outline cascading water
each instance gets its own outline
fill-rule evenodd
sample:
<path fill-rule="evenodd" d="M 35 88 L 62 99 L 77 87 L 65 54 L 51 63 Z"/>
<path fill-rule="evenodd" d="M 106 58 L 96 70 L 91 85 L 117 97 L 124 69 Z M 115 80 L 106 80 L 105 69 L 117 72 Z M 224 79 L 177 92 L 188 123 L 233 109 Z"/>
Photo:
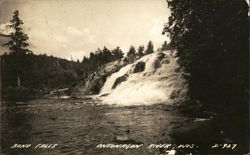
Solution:
<path fill-rule="evenodd" d="M 177 100 L 184 99 L 186 92 L 187 88 L 186 83 L 182 76 L 184 74 L 178 70 L 179 64 L 178 66 L 177 60 L 178 58 L 174 57 L 176 51 L 164 51 L 162 52 L 156 52 L 145 56 L 141 58 L 132 64 L 126 66 L 122 68 L 117 72 L 111 75 L 106 81 L 104 85 L 101 90 L 101 94 L 110 94 L 101 98 L 104 103 L 121 105 L 147 105 L 161 103 L 171 103 Z"/>

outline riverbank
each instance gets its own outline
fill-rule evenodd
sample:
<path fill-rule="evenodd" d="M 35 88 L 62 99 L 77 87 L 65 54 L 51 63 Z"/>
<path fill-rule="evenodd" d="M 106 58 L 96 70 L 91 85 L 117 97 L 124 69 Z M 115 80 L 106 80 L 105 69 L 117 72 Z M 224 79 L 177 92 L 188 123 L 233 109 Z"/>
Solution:
<path fill-rule="evenodd" d="M 21 102 L 37 98 L 43 97 L 46 93 L 47 92 L 37 89 L 28 88 L 18 87 L 8 87 L 10 88 L 6 88 L 2 90 L 2 100 L 5 101 L 16 101 Z"/>
<path fill-rule="evenodd" d="M 10 87 L 2 90 L 2 101 L 6 102 L 22 102 L 31 100 L 35 99 L 44 98 L 68 98 L 68 95 L 69 97 L 72 90 L 70 88 L 56 89 L 39 89 L 33 88 L 15 87 Z"/>

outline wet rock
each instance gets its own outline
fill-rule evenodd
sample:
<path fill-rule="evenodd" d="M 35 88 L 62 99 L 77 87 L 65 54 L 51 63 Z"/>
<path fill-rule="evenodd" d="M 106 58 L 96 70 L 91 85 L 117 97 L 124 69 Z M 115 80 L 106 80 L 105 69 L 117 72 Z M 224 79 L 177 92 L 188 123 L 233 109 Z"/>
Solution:
<path fill-rule="evenodd" d="M 104 97 L 109 95 L 109 93 L 104 93 L 106 94 L 103 94 L 99 97 Z"/>
<path fill-rule="evenodd" d="M 160 60 L 163 60 L 161 59 L 165 58 L 165 54 L 163 53 L 158 53 L 158 57 L 156 57 Z"/>
<path fill-rule="evenodd" d="M 155 70 L 156 69 L 157 69 L 161 67 L 160 60 L 157 59 L 154 63 L 153 65 Z"/>
<path fill-rule="evenodd" d="M 174 99 L 178 97 L 178 92 L 177 91 L 173 91 L 170 95 L 169 99 L 170 97 L 170 99 Z"/>
<path fill-rule="evenodd" d="M 161 65 L 165 64 L 169 64 L 170 62 L 170 60 L 168 59 L 163 59 L 160 64 Z"/>
<path fill-rule="evenodd" d="M 153 65 L 154 65 L 154 69 L 158 69 L 159 68 L 164 64 L 169 64 L 170 62 L 169 58 L 167 57 L 166 56 L 164 53 L 158 53 L 157 59 L 156 60 Z"/>
<path fill-rule="evenodd" d="M 99 93 L 102 87 L 106 81 L 107 77 L 116 72 L 120 70 L 123 66 L 127 65 L 127 62 L 122 60 L 118 60 L 106 64 L 102 66 L 96 71 L 91 73 L 82 81 L 76 86 L 71 95 L 71 97 L 78 98 L 82 98 L 86 95 L 90 95 L 97 94 Z"/>
<path fill-rule="evenodd" d="M 117 78 L 114 83 L 112 87 L 112 89 L 115 89 L 117 86 L 118 85 L 127 80 L 128 76 L 128 74 L 126 74 L 122 76 Z"/>
<path fill-rule="evenodd" d="M 134 67 L 132 71 L 132 73 L 134 73 L 143 72 L 145 69 L 145 62 L 138 62 Z"/>
<path fill-rule="evenodd" d="M 93 80 L 90 80 L 86 81 L 81 91 L 82 93 L 90 95 L 92 94 L 96 94 L 99 93 L 99 92 L 101 88 L 104 84 L 106 80 L 106 76 L 96 76 L 91 79 Z"/>

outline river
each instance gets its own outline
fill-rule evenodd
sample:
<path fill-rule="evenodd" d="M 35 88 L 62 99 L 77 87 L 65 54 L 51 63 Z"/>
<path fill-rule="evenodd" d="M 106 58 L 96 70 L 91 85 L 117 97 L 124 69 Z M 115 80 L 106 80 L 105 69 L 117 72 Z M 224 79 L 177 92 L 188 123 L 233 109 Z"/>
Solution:
<path fill-rule="evenodd" d="M 121 154 L 160 154 L 160 149 L 148 148 L 149 144 L 169 144 L 172 142 L 171 135 L 173 129 L 188 119 L 177 113 L 174 106 L 161 104 L 145 106 L 125 106 L 121 107 L 113 105 L 106 105 L 97 100 L 89 99 L 82 100 L 60 99 L 38 99 L 17 104 L 3 104 L 1 108 L 1 154 L 19 154 L 32 155 L 47 154 L 51 155 L 58 154 L 81 154 L 85 155 L 100 154 L 114 155 Z M 131 148 L 127 149 L 123 148 L 116 149 L 112 148 L 96 148 L 100 144 L 144 144 L 138 149 Z M 34 148 L 39 144 L 56 144 L 55 148 Z M 27 148 L 10 148 L 15 144 L 30 144 L 31 146 Z"/>

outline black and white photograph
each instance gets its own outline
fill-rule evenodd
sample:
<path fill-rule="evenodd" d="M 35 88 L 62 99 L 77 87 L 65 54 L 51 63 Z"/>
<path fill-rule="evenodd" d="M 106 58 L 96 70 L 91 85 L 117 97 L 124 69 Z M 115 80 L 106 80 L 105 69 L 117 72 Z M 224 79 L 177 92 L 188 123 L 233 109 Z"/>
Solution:
<path fill-rule="evenodd" d="M 248 0 L 0 0 L 0 145 L 0 155 L 209 155 L 246 155 L 250 153 L 249 134 L 249 33 L 250 5 Z"/>

